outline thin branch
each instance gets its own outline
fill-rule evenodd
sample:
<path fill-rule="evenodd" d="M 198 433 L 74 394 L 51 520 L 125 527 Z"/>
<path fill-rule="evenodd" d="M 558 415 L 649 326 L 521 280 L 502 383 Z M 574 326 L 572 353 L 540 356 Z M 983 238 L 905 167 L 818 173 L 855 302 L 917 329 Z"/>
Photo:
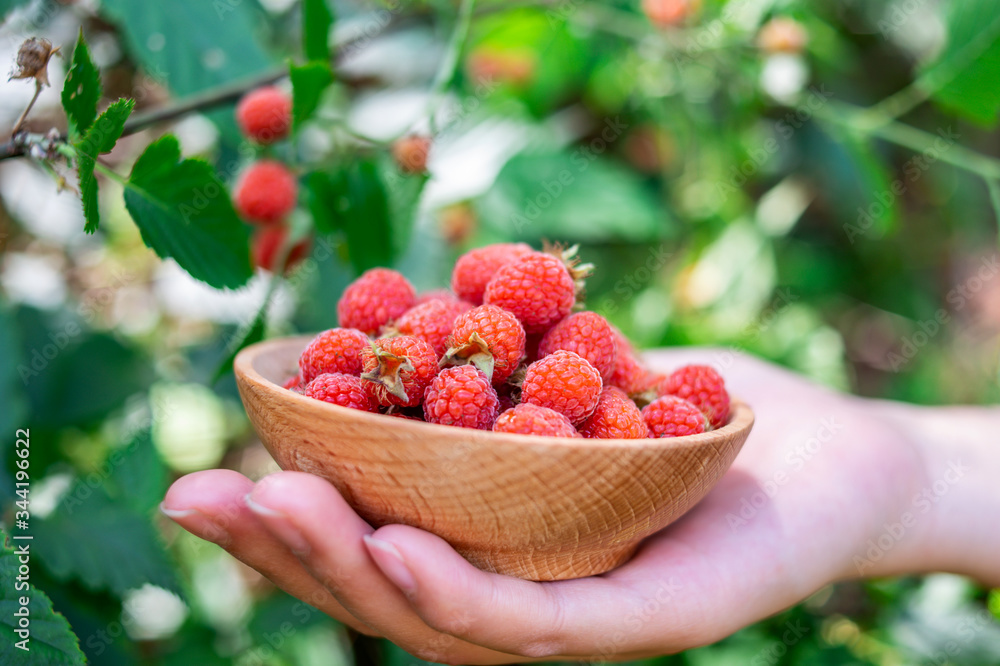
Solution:
<path fill-rule="evenodd" d="M 42 92 L 43 86 L 42 82 L 36 79 L 35 82 L 35 92 L 31 100 L 26 108 L 22 113 L 15 124 L 11 134 L 12 137 L 18 134 L 28 115 Z"/>

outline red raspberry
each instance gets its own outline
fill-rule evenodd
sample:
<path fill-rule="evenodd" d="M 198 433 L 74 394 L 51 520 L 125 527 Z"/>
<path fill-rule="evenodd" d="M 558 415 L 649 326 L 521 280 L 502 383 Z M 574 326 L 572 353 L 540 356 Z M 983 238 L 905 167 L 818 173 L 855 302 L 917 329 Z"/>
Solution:
<path fill-rule="evenodd" d="M 615 338 L 617 354 L 614 368 L 608 383 L 621 389 L 627 394 L 631 396 L 644 392 L 649 388 L 649 372 L 641 362 L 636 358 L 634 350 L 631 344 L 627 339 L 616 327 L 611 326 Z"/>
<path fill-rule="evenodd" d="M 579 431 L 585 438 L 614 439 L 643 439 L 649 437 L 649 431 L 638 407 L 621 389 L 614 387 L 607 387 L 602 392 L 596 408 L 592 415 L 580 426 Z"/>
<path fill-rule="evenodd" d="M 498 396 L 486 375 L 471 365 L 443 369 L 434 379 L 425 391 L 423 408 L 425 421 L 434 423 L 486 430 L 491 429 L 499 413 L 499 401 Z"/>
<path fill-rule="evenodd" d="M 236 184 L 233 194 L 234 205 L 239 214 L 249 222 L 264 225 L 274 224 L 282 220 L 295 208 L 298 191 L 298 185 L 295 177 L 289 169 L 279 162 L 267 160 L 261 160 L 252 164 L 241 176 Z"/>
<path fill-rule="evenodd" d="M 723 378 L 712 367 L 701 365 L 688 365 L 677 370 L 657 386 L 657 395 L 673 395 L 685 399 L 699 409 L 707 417 L 712 428 L 718 428 L 724 425 L 728 419 L 730 404 L 730 398 L 726 390 Z"/>
<path fill-rule="evenodd" d="M 453 269 L 451 286 L 457 297 L 476 305 L 483 304 L 483 295 L 487 284 L 499 269 L 507 264 L 534 252 L 528 245 L 521 243 L 502 243 L 474 249 L 467 252 L 458 258 Z"/>
<path fill-rule="evenodd" d="M 365 379 L 368 392 L 383 406 L 397 405 L 404 407 L 416 406 L 422 401 L 425 390 L 438 372 L 437 358 L 429 344 L 413 336 L 399 336 L 388 338 L 380 338 L 360 352 L 364 371 L 360 378 Z"/>
<path fill-rule="evenodd" d="M 277 88 L 268 86 L 251 91 L 242 98 L 236 109 L 237 122 L 244 135 L 258 143 L 269 144 L 286 137 L 290 128 L 292 104 L 290 97 Z"/>
<path fill-rule="evenodd" d="M 288 379 L 282 386 L 282 388 L 296 392 L 301 392 L 302 387 L 302 383 L 301 376 L 297 374 Z"/>
<path fill-rule="evenodd" d="M 335 328 L 320 333 L 310 342 L 300 356 L 299 361 L 300 374 L 306 384 L 322 373 L 341 373 L 359 376 L 362 372 L 361 351 L 370 346 L 370 339 L 363 333 L 355 329 L 343 328 Z"/>
<path fill-rule="evenodd" d="M 706 428 L 706 418 L 694 405 L 678 397 L 669 395 L 658 398 L 642 409 L 642 416 L 649 429 L 651 438 L 687 436 L 704 432 Z"/>
<path fill-rule="evenodd" d="M 565 415 L 572 423 L 577 424 L 588 418 L 596 408 L 602 389 L 602 381 L 599 372 L 585 359 L 572 351 L 558 350 L 529 365 L 522 386 L 521 401 L 553 409 Z"/>
<path fill-rule="evenodd" d="M 374 268 L 365 272 L 345 290 L 337 305 L 338 320 L 342 327 L 356 328 L 370 335 L 376 334 L 382 327 L 401 315 L 413 306 L 415 299 L 415 290 L 406 278 L 398 272 L 384 268 Z"/>
<path fill-rule="evenodd" d="M 457 296 L 448 289 L 445 289 L 435 289 L 419 294 L 416 299 L 415 305 L 419 305 L 434 300 L 442 300 L 448 302 L 462 302 Z M 473 307 L 472 304 L 468 304 L 469 308 Z"/>
<path fill-rule="evenodd" d="M 406 311 L 391 327 L 394 332 L 405 335 L 411 335 L 422 339 L 430 344 L 439 358 L 448 350 L 448 338 L 454 326 L 455 321 L 458 316 L 470 309 L 466 303 L 455 301 L 431 300 L 413 307 Z"/>
<path fill-rule="evenodd" d="M 484 293 L 484 302 L 508 310 L 516 315 L 528 333 L 543 332 L 570 313 L 576 299 L 576 285 L 566 265 L 559 258 L 544 253 L 535 252 L 500 268 L 489 282 Z"/>
<path fill-rule="evenodd" d="M 288 234 L 288 229 L 283 226 L 272 226 L 258 230 L 254 235 L 252 243 L 252 261 L 254 265 L 268 271 L 274 271 L 279 252 Z M 287 273 L 308 256 L 311 249 L 311 241 L 307 238 L 290 248 L 285 263 L 284 272 Z"/>
<path fill-rule="evenodd" d="M 559 322 L 546 333 L 539 344 L 538 351 L 539 356 L 543 357 L 557 350 L 573 351 L 589 361 L 601 374 L 603 380 L 608 382 L 615 367 L 617 348 L 614 333 L 605 318 L 595 312 L 580 312 L 571 315 Z"/>
<path fill-rule="evenodd" d="M 660 27 L 676 26 L 682 23 L 687 16 L 696 10 L 700 0 L 642 0 L 642 9 L 652 23 Z"/>
<path fill-rule="evenodd" d="M 431 145 L 431 138 L 414 134 L 397 140 L 392 147 L 392 154 L 397 164 L 402 171 L 413 174 L 425 173 L 428 155 Z"/>
<path fill-rule="evenodd" d="M 512 313 L 490 305 L 482 305 L 459 315 L 455 322 L 448 344 L 449 348 L 442 359 L 442 365 L 458 365 L 471 363 L 481 370 L 496 385 L 502 384 L 516 370 L 524 355 L 525 333 L 520 323 Z"/>
<path fill-rule="evenodd" d="M 374 399 L 369 394 L 361 379 L 357 376 L 340 373 L 326 373 L 318 376 L 305 387 L 304 394 L 308 397 L 345 407 L 371 412 L 378 412 L 378 406 Z"/>
<path fill-rule="evenodd" d="M 541 436 L 579 438 L 580 434 L 568 419 L 562 414 L 551 409 L 527 403 L 521 403 L 516 406 L 503 412 L 497 419 L 493 427 L 493 432 L 499 432 Z"/>

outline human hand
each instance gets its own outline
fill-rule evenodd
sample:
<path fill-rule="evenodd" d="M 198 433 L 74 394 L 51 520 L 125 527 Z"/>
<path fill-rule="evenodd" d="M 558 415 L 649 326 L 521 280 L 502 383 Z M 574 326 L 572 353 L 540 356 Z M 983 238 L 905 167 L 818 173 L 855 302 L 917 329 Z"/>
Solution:
<path fill-rule="evenodd" d="M 213 541 L 293 595 L 363 633 L 385 636 L 419 658 L 444 663 L 505 663 L 543 658 L 631 659 L 677 651 L 714 642 L 744 626 L 794 604 L 828 583 L 850 577 L 891 574 L 950 563 L 944 555 L 929 556 L 928 543 L 942 533 L 934 514 L 920 515 L 891 546 L 872 553 L 868 547 L 907 511 L 915 512 L 913 498 L 930 484 L 926 455 L 918 448 L 899 406 L 862 400 L 823 389 L 787 371 L 749 357 L 708 350 L 670 350 L 648 355 L 651 366 L 667 371 L 686 362 L 733 362 L 724 370 L 731 393 L 751 404 L 757 417 L 755 429 L 729 472 L 704 500 L 678 522 L 646 540 L 631 562 L 607 574 L 583 579 L 537 583 L 484 572 L 472 567 L 439 537 L 409 526 L 389 525 L 375 530 L 354 513 L 332 486 L 318 477 L 296 472 L 280 472 L 255 483 L 232 471 L 212 470 L 178 479 L 164 499 L 164 512 L 194 534 Z"/>

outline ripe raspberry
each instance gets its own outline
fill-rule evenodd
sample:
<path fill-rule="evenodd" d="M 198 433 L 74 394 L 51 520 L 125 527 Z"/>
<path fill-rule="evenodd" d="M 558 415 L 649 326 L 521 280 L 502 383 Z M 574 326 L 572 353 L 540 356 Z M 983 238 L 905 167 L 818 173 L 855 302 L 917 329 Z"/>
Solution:
<path fill-rule="evenodd" d="M 438 372 L 437 358 L 429 344 L 413 336 L 399 336 L 390 338 L 381 338 L 361 351 L 363 371 L 361 378 L 365 380 L 368 392 L 383 406 L 397 405 L 404 407 L 416 406 L 422 401 L 425 390 Z"/>
<path fill-rule="evenodd" d="M 602 389 L 602 381 L 599 372 L 585 359 L 572 351 L 558 350 L 528 366 L 522 388 L 521 401 L 553 409 L 565 415 L 573 424 L 578 424 L 588 418 L 596 408 Z"/>
<path fill-rule="evenodd" d="M 431 146 L 431 141 L 429 137 L 417 135 L 411 135 L 397 140 L 392 147 L 392 154 L 397 164 L 403 172 L 414 174 L 425 173 L 428 155 Z"/>
<path fill-rule="evenodd" d="M 415 290 L 406 278 L 396 271 L 384 268 L 374 268 L 365 272 L 346 289 L 338 302 L 337 309 L 339 322 L 342 327 L 354 328 L 373 336 L 385 325 L 401 315 L 414 305 L 415 297 Z"/>
<path fill-rule="evenodd" d="M 525 333 L 521 325 L 513 314 L 494 306 L 483 305 L 458 315 L 448 342 L 449 348 L 441 361 L 441 365 L 460 365 L 470 363 L 476 366 L 496 385 L 502 384 L 516 370 L 524 355 Z"/>
<path fill-rule="evenodd" d="M 642 9 L 652 23 L 660 27 L 676 26 L 682 23 L 686 17 L 695 12 L 700 4 L 700 0 L 642 0 Z"/>
<path fill-rule="evenodd" d="M 300 375 L 296 374 L 287 380 L 282 386 L 282 388 L 296 392 L 301 392 L 302 386 L 302 381 Z"/>
<path fill-rule="evenodd" d="M 268 271 L 275 271 L 278 256 L 288 234 L 288 229 L 283 226 L 271 226 L 257 231 L 253 236 L 252 245 L 252 261 L 254 265 Z M 288 250 L 288 254 L 285 260 L 284 273 L 288 273 L 299 263 L 308 256 L 311 249 L 311 240 L 307 238 L 301 241 Z"/>
<path fill-rule="evenodd" d="M 726 390 L 723 378 L 712 367 L 701 365 L 688 365 L 677 370 L 657 386 L 657 395 L 673 395 L 685 399 L 699 409 L 707 417 L 712 428 L 718 428 L 724 425 L 728 419 L 730 404 L 730 398 Z"/>
<path fill-rule="evenodd" d="M 614 439 L 643 439 L 649 437 L 649 431 L 638 407 L 622 390 L 613 386 L 603 389 L 595 411 L 580 427 L 579 431 L 585 438 Z"/>
<path fill-rule="evenodd" d="M 299 361 L 300 373 L 305 383 L 312 381 L 316 376 L 326 373 L 341 373 L 359 376 L 362 372 L 361 351 L 370 346 L 370 339 L 363 333 L 355 329 L 343 328 L 335 328 L 320 333 L 310 342 L 300 356 Z"/>
<path fill-rule="evenodd" d="M 268 160 L 261 160 L 254 163 L 241 175 L 234 189 L 233 200 L 237 212 L 247 221 L 262 225 L 269 225 L 279 222 L 293 210 L 297 202 L 298 185 L 294 175 L 281 163 Z"/>
<path fill-rule="evenodd" d="M 236 109 L 237 122 L 244 135 L 260 144 L 269 144 L 286 137 L 290 128 L 292 104 L 290 97 L 277 88 L 268 86 L 251 91 L 242 98 Z"/>
<path fill-rule="evenodd" d="M 427 422 L 486 430 L 491 429 L 499 413 L 499 401 L 497 393 L 486 376 L 472 365 L 443 369 L 434 379 L 424 393 L 424 417 Z"/>
<path fill-rule="evenodd" d="M 804 26 L 797 21 L 789 17 L 779 16 L 768 21 L 760 30 L 757 37 L 757 43 L 759 48 L 766 53 L 770 54 L 781 53 L 801 53 L 808 41 L 808 34 Z"/>
<path fill-rule="evenodd" d="M 636 358 L 634 350 L 631 344 L 627 339 L 616 327 L 611 326 L 615 339 L 617 352 L 615 365 L 608 383 L 621 389 L 630 396 L 644 392 L 649 388 L 648 371 L 640 361 Z"/>
<path fill-rule="evenodd" d="M 702 433 L 706 430 L 706 418 L 694 405 L 678 397 L 669 395 L 658 398 L 645 407 L 641 412 L 644 420 L 649 429 L 651 438 L 672 437 L 684 436 Z"/>
<path fill-rule="evenodd" d="M 603 316 L 592 312 L 581 312 L 569 315 L 553 327 L 543 336 L 538 348 L 538 354 L 543 357 L 557 350 L 573 351 L 589 361 L 601 374 L 602 380 L 608 381 L 613 373 L 617 351 L 615 337 L 610 325 Z"/>
<path fill-rule="evenodd" d="M 549 254 L 535 252 L 499 269 L 487 285 L 483 302 L 503 308 L 515 314 L 528 333 L 543 332 L 570 313 L 576 299 L 576 286 L 574 280 L 566 266 L 561 260 Z"/>
<path fill-rule="evenodd" d="M 357 376 L 340 373 L 326 373 L 318 376 L 305 387 L 304 394 L 308 397 L 345 407 L 371 412 L 378 412 L 378 406 L 376 402 L 367 391 L 363 381 Z"/>
<path fill-rule="evenodd" d="M 548 408 L 526 403 L 521 403 L 516 406 L 503 412 L 497 419 L 493 427 L 493 432 L 499 432 L 541 436 L 578 438 L 582 437 L 566 416 Z"/>
<path fill-rule="evenodd" d="M 501 243 L 470 250 L 458 258 L 452 272 L 451 286 L 457 297 L 476 305 L 483 304 L 483 295 L 487 284 L 499 269 L 507 264 L 534 252 L 528 245 L 521 243 Z"/>
<path fill-rule="evenodd" d="M 445 301 L 436 299 L 414 306 L 407 311 L 388 328 L 387 334 L 395 333 L 414 336 L 422 339 L 430 344 L 439 358 L 448 350 L 448 338 L 453 328 L 456 318 L 461 314 L 470 309 L 465 303 L 454 301 Z"/>

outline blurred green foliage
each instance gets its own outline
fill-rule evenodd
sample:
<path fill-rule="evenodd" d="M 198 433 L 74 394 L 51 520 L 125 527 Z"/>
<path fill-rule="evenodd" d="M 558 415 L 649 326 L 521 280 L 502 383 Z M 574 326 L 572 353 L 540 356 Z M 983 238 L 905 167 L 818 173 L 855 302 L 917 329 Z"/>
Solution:
<path fill-rule="evenodd" d="M 374 265 L 395 265 L 423 289 L 448 285 L 450 263 L 467 247 L 503 240 L 580 242 L 582 258 L 599 266 L 588 286 L 588 303 L 644 346 L 699 344 L 720 347 L 712 363 L 743 352 L 761 355 L 842 390 L 927 404 L 997 402 L 1000 319 L 996 216 L 1000 212 L 998 140 L 1000 17 L 992 0 L 949 3 L 776 0 L 708 0 L 682 25 L 658 30 L 632 1 L 478 2 L 466 43 L 447 51 L 458 14 L 453 3 L 107 1 L 78 3 L 0 1 L 5 37 L 49 33 L 68 55 L 79 25 L 92 48 L 69 61 L 83 93 L 67 99 L 92 236 L 51 234 L 28 190 L 0 187 L 0 452 L 4 526 L 11 527 L 16 466 L 10 437 L 18 427 L 30 428 L 36 551 L 31 581 L 68 620 L 91 664 L 420 664 L 395 646 L 352 635 L 320 613 L 283 593 L 220 551 L 155 517 L 155 506 L 175 475 L 220 464 L 256 477 L 271 469 L 242 412 L 228 368 L 237 349 L 260 338 L 333 327 L 337 297 L 354 275 Z M 1000 598 L 953 576 L 841 584 L 717 644 L 643 664 L 994 664 L 1000 662 L 994 617 L 1000 617 Z M 140 112 L 290 71 L 296 120 L 291 141 L 261 150 L 241 142 L 232 115 L 233 94 L 173 128 L 181 140 L 151 132 L 113 147 L 116 136 L 79 137 L 97 114 L 92 56 L 101 66 L 105 98 L 135 98 Z M 247 227 L 237 219 L 224 188 L 258 155 L 285 160 L 301 175 L 300 207 L 292 217 L 290 242 L 312 238 L 312 257 L 285 278 L 250 274 Z M 392 139 L 436 126 L 430 176 L 404 173 L 390 157 Z M 774 17 L 794 18 L 804 44 L 767 44 L 763 30 Z M 72 640 L 39 593 L 37 616 L 51 615 L 54 649 L 74 664 Z M 958 654 L 945 653 L 958 621 L 965 622 Z M 407 111 L 400 95 L 420 91 L 420 112 Z M 58 276 L 56 288 L 36 273 L 41 266 Z M 190 279 L 155 257 L 173 257 Z M 30 178 L 4 166 L 3 178 Z M 87 181 L 96 163 L 107 175 Z"/>

